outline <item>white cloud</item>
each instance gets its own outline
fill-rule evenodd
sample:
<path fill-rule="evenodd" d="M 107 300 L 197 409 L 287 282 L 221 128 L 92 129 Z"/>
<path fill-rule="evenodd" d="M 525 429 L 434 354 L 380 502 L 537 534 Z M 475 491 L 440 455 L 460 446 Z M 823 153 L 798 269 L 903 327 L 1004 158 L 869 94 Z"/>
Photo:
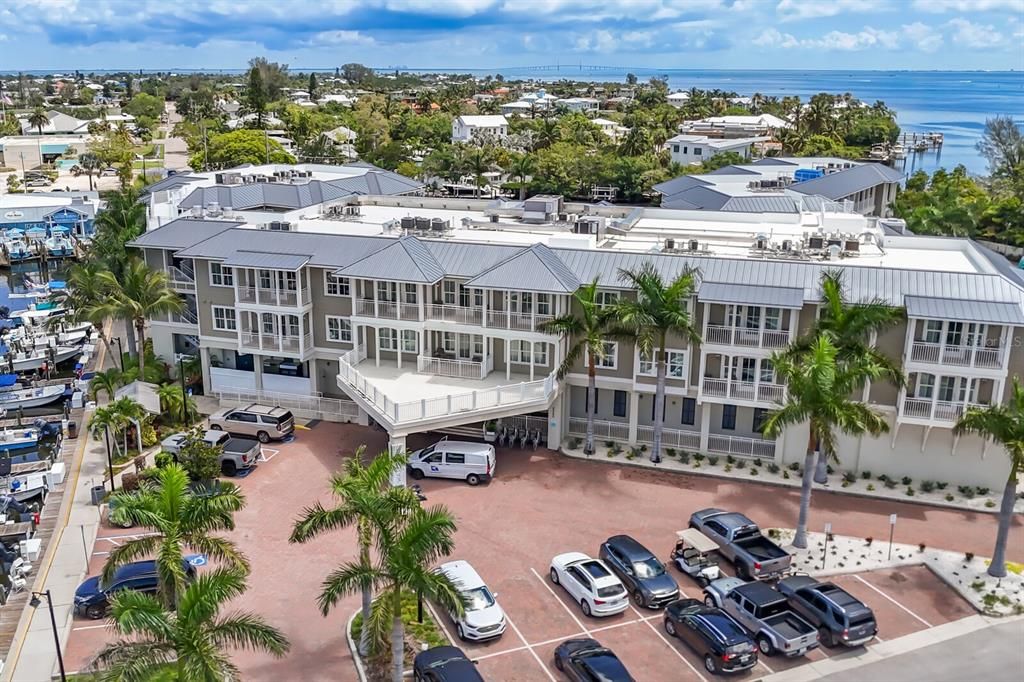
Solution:
<path fill-rule="evenodd" d="M 864 13 L 884 11 L 892 8 L 887 0 L 780 0 L 775 10 L 785 21 L 829 17 L 845 13 Z"/>
<path fill-rule="evenodd" d="M 752 41 L 754 45 L 786 49 L 805 48 L 834 51 L 857 51 L 872 48 L 894 50 L 900 47 L 899 33 L 867 27 L 856 33 L 831 31 L 818 38 L 798 38 L 789 33 L 783 33 L 773 28 L 766 29 Z"/>
<path fill-rule="evenodd" d="M 936 51 L 943 45 L 944 39 L 941 33 L 935 27 L 919 22 L 915 22 L 911 24 L 906 24 L 902 26 L 902 30 L 905 37 L 919 50 L 923 52 L 930 53 Z"/>
<path fill-rule="evenodd" d="M 375 45 L 376 41 L 370 36 L 362 34 L 358 31 L 344 30 L 334 30 L 332 31 L 324 31 L 314 34 L 306 43 L 310 45 L 360 45 L 364 46 Z"/>
<path fill-rule="evenodd" d="M 763 47 L 775 47 L 787 49 L 801 46 L 799 41 L 792 34 L 782 33 L 773 27 L 765 30 L 758 36 L 752 40 L 752 44 Z"/>
<path fill-rule="evenodd" d="M 913 9 L 931 13 L 943 13 L 953 11 L 965 13 L 971 13 L 1006 10 L 1024 13 L 1024 0 L 914 0 Z"/>
<path fill-rule="evenodd" d="M 986 25 L 978 24 L 962 18 L 955 18 L 945 24 L 952 30 L 952 39 L 955 44 L 974 49 L 997 47 L 1004 43 L 1005 37 L 992 25 Z"/>
<path fill-rule="evenodd" d="M 617 41 L 610 31 L 602 29 L 593 31 L 579 36 L 575 42 L 575 50 L 579 52 L 591 52 L 606 53 L 613 52 L 617 45 Z"/>

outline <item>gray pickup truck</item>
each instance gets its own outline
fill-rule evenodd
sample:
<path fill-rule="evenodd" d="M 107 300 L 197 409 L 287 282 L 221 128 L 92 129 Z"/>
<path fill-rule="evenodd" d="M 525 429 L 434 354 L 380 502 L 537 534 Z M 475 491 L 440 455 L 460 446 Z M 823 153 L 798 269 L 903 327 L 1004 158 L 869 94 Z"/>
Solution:
<path fill-rule="evenodd" d="M 730 577 L 713 581 L 704 591 L 705 603 L 722 609 L 752 634 L 760 652 L 767 656 L 779 653 L 789 657 L 800 656 L 819 645 L 816 629 L 791 609 L 786 597 L 765 583 L 755 582 L 747 583 L 738 578 Z"/>
<path fill-rule="evenodd" d="M 775 588 L 787 598 L 792 609 L 818 629 L 819 639 L 823 645 L 831 647 L 838 645 L 854 647 L 867 643 L 876 635 L 878 630 L 875 617 L 871 609 L 862 602 L 835 584 L 827 582 L 820 582 L 808 576 L 800 575 L 782 579 Z"/>
<path fill-rule="evenodd" d="M 251 468 L 257 461 L 261 453 L 261 446 L 258 440 L 244 437 L 232 436 L 226 432 L 218 430 L 209 430 L 204 433 L 203 440 L 211 445 L 221 447 L 222 451 L 218 459 L 223 475 L 234 476 L 240 471 Z M 187 434 L 183 432 L 179 432 L 165 438 L 161 444 L 163 451 L 176 456 L 180 451 Z"/>
<path fill-rule="evenodd" d="M 744 515 L 736 512 L 728 512 L 715 508 L 708 508 L 693 513 L 690 518 L 689 527 L 696 528 L 718 545 L 720 553 L 734 565 L 738 576 L 747 580 L 770 578 L 784 574 L 790 568 L 792 557 L 783 549 L 761 534 L 760 530 L 756 524 Z"/>

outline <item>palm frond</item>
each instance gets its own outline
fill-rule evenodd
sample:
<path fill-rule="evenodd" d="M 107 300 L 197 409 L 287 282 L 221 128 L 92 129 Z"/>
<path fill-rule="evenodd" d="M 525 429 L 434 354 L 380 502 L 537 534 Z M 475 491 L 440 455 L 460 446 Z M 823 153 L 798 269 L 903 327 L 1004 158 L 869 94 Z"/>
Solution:
<path fill-rule="evenodd" d="M 280 630 L 269 625 L 260 616 L 242 612 L 235 612 L 215 621 L 207 631 L 211 639 L 217 646 L 256 651 L 265 651 L 277 658 L 283 657 L 288 651 L 290 647 L 288 640 Z"/>

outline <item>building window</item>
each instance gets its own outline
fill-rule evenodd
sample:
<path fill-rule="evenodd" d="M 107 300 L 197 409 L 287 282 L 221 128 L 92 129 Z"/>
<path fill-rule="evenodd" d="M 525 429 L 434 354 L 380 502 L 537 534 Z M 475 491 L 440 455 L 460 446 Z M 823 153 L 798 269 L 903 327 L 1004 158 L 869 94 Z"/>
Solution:
<path fill-rule="evenodd" d="M 597 368 L 614 370 L 617 366 L 617 342 L 612 342 L 604 341 L 602 355 L 595 359 L 595 364 Z"/>
<path fill-rule="evenodd" d="M 215 330 L 236 331 L 236 320 L 234 308 L 230 307 L 212 306 L 213 326 Z"/>
<path fill-rule="evenodd" d="M 771 331 L 777 331 L 781 329 L 781 309 L 774 307 L 767 307 L 765 310 L 765 318 L 764 329 Z"/>
<path fill-rule="evenodd" d="M 763 433 L 764 423 L 768 415 L 768 410 L 763 408 L 756 408 L 753 410 L 752 431 L 756 433 Z"/>
<path fill-rule="evenodd" d="M 693 398 L 683 398 L 682 402 L 681 423 L 684 425 L 695 425 L 696 400 Z"/>
<path fill-rule="evenodd" d="M 764 383 L 775 384 L 775 378 L 774 369 L 770 360 L 765 359 L 761 361 L 760 372 L 760 382 Z"/>
<path fill-rule="evenodd" d="M 616 417 L 627 417 L 627 392 L 619 390 L 615 390 L 613 396 L 613 415 Z"/>
<path fill-rule="evenodd" d="M 329 341 L 338 342 L 352 342 L 352 331 L 350 321 L 344 318 L 335 316 L 326 316 L 327 337 Z"/>
<path fill-rule="evenodd" d="M 519 364 L 529 364 L 530 360 L 530 342 L 519 340 L 511 340 L 509 347 L 509 362 Z"/>
<path fill-rule="evenodd" d="M 536 313 L 540 315 L 551 315 L 551 295 L 543 293 L 537 293 L 537 306 Z"/>
<path fill-rule="evenodd" d="M 688 154 L 688 146 L 683 146 L 682 151 L 683 154 Z"/>
<path fill-rule="evenodd" d="M 378 328 L 378 346 L 380 350 L 391 351 L 397 350 L 397 337 L 395 329 L 387 328 Z"/>
<path fill-rule="evenodd" d="M 218 263 L 210 262 L 210 281 L 212 286 L 219 286 L 230 287 L 234 286 L 233 269 L 229 266 L 224 266 Z"/>
<path fill-rule="evenodd" d="M 402 353 L 414 353 L 419 352 L 419 333 L 414 329 L 402 329 Z"/>
<path fill-rule="evenodd" d="M 417 293 L 417 284 L 405 283 L 403 286 L 403 301 L 407 304 L 415 304 L 418 302 Z"/>
<path fill-rule="evenodd" d="M 700 147 L 695 147 L 692 153 L 696 156 L 701 156 L 702 154 L 703 149 Z"/>
<path fill-rule="evenodd" d="M 534 350 L 533 355 L 535 365 L 548 365 L 548 343 L 533 343 Z"/>
<path fill-rule="evenodd" d="M 638 370 L 636 374 L 646 376 L 656 376 L 656 369 L 651 354 L 639 353 L 638 358 Z"/>
<path fill-rule="evenodd" d="M 460 283 L 458 287 L 459 299 L 459 305 L 462 307 L 470 307 L 471 299 L 471 290 L 465 286 Z"/>
<path fill-rule="evenodd" d="M 935 379 L 935 375 L 923 373 L 918 375 L 916 397 L 924 399 L 930 399 L 934 396 Z"/>
<path fill-rule="evenodd" d="M 667 351 L 667 377 L 675 379 L 685 379 L 685 362 L 686 356 L 684 352 L 676 351 Z"/>
<path fill-rule="evenodd" d="M 599 307 L 604 308 L 610 307 L 617 304 L 619 297 L 617 292 L 605 291 L 598 291 L 596 294 L 596 303 Z"/>
<path fill-rule="evenodd" d="M 350 280 L 346 277 L 339 277 L 325 271 L 325 294 L 331 296 L 350 296 Z"/>
<path fill-rule="evenodd" d="M 725 404 L 723 407 L 721 428 L 724 430 L 735 430 L 736 424 L 737 406 L 730 404 Z"/>
<path fill-rule="evenodd" d="M 675 153 L 679 153 L 680 151 L 680 147 L 677 143 L 676 145 L 673 145 L 673 152 Z"/>
<path fill-rule="evenodd" d="M 269 290 L 273 288 L 273 281 L 270 270 L 263 269 L 258 271 L 258 275 L 259 287 L 265 290 Z"/>
<path fill-rule="evenodd" d="M 942 326 L 942 322 L 938 320 L 927 320 L 926 322 L 924 336 L 924 341 L 928 343 L 935 344 L 939 343 L 941 339 Z"/>
<path fill-rule="evenodd" d="M 261 326 L 263 334 L 276 334 L 276 325 L 275 316 L 270 313 L 261 313 Z"/>
<path fill-rule="evenodd" d="M 376 285 L 377 297 L 378 301 L 389 302 L 393 303 L 397 301 L 397 283 L 385 281 L 377 281 Z"/>
<path fill-rule="evenodd" d="M 443 304 L 448 305 L 455 305 L 457 301 L 457 282 L 447 280 L 442 282 L 443 300 Z"/>

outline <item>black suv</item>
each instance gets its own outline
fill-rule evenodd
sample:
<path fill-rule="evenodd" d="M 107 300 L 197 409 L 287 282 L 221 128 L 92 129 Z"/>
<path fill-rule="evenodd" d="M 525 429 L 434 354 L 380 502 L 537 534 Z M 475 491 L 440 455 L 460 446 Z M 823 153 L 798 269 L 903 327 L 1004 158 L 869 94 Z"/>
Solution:
<path fill-rule="evenodd" d="M 859 646 L 871 640 L 879 632 L 873 611 L 862 602 L 838 586 L 832 583 L 822 583 L 808 576 L 800 575 L 780 580 L 776 589 L 787 597 L 790 607 L 818 629 L 819 639 L 823 645 L 830 647 L 841 645 L 852 647 Z"/>
<path fill-rule="evenodd" d="M 666 571 L 664 566 L 653 553 L 629 535 L 617 535 L 607 539 L 600 547 L 600 557 L 622 581 L 638 607 L 659 608 L 679 598 L 679 589 L 675 580 Z"/>
<path fill-rule="evenodd" d="M 636 682 L 622 663 L 614 653 L 594 639 L 581 638 L 566 640 L 555 649 L 554 659 L 555 667 L 574 682 Z"/>
<path fill-rule="evenodd" d="M 758 661 L 754 642 L 746 630 L 720 609 L 707 606 L 695 599 L 680 599 L 668 605 L 665 610 L 664 627 L 668 634 L 677 637 L 703 658 L 705 668 L 712 674 L 739 672 L 753 667 Z"/>
<path fill-rule="evenodd" d="M 110 599 L 121 591 L 130 589 L 149 594 L 156 593 L 158 586 L 158 578 L 155 560 L 148 560 L 126 564 L 117 569 L 109 586 L 102 584 L 100 576 L 89 576 L 76 590 L 74 598 L 74 611 L 76 615 L 83 615 L 91 619 L 101 619 L 106 615 Z M 188 580 L 194 579 L 197 569 L 185 559 L 182 564 Z"/>
<path fill-rule="evenodd" d="M 461 649 L 453 646 L 440 646 L 423 651 L 415 657 L 413 667 L 413 674 L 415 682 L 485 682 L 473 663 L 468 659 Z"/>

